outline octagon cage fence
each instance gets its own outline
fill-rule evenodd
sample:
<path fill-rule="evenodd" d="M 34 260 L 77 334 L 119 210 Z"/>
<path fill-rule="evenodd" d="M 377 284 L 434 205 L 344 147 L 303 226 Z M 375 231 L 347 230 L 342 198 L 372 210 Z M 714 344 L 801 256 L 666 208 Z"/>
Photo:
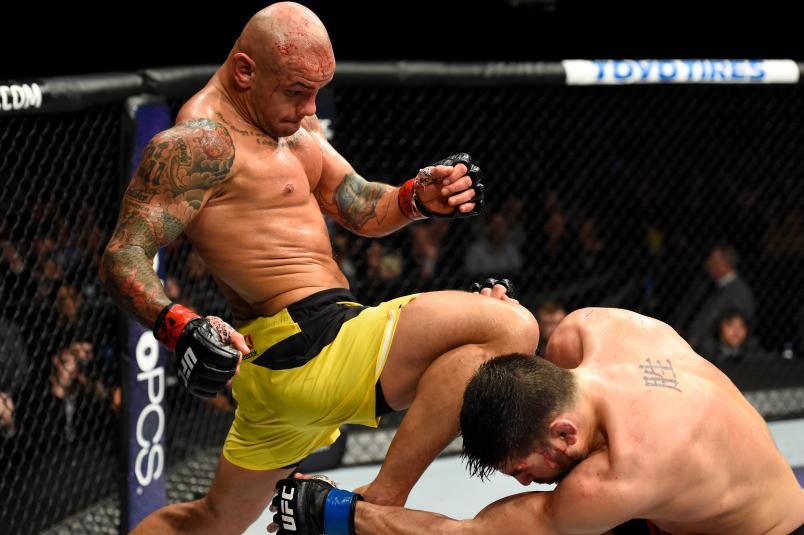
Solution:
<path fill-rule="evenodd" d="M 795 62 L 700 61 L 578 62 L 513 64 L 343 63 L 332 84 L 319 95 L 318 112 L 332 145 L 366 178 L 399 185 L 420 168 L 456 152 L 469 152 L 486 174 L 487 204 L 484 214 L 472 219 L 419 221 L 384 239 L 363 239 L 328 222 L 334 254 L 355 295 L 366 305 L 411 292 L 464 288 L 489 276 L 513 278 L 522 303 L 538 316 L 590 306 L 623 307 L 667 321 L 733 380 L 768 421 L 804 415 L 804 203 L 804 95 Z M 204 85 L 215 69 L 207 65 L 0 83 L 0 477 L 0 530 L 4 533 L 123 533 L 160 503 L 198 498 L 207 490 L 236 404 L 227 392 L 208 402 L 187 395 L 176 379 L 174 358 L 159 349 L 148 331 L 122 315 L 97 280 L 99 257 L 115 225 L 122 192 L 150 135 L 170 126 L 182 102 Z M 203 313 L 232 318 L 202 259 L 182 237 L 161 251 L 157 266 L 169 296 Z M 311 463 L 350 465 L 381 462 L 402 414 L 386 416 L 378 430 L 346 426 L 342 440 Z M 741 291 L 725 300 L 715 269 L 725 263 L 733 268 L 726 283 L 738 278 Z M 729 343 L 728 325 L 739 324 L 737 343 Z M 445 452 L 460 453 L 459 438 Z"/>

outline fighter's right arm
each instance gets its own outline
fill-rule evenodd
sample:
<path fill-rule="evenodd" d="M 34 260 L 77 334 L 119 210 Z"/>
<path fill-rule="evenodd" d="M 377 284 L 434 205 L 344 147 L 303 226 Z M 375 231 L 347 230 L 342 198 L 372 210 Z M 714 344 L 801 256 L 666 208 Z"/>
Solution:
<path fill-rule="evenodd" d="M 99 274 L 103 284 L 120 306 L 149 328 L 153 326 L 159 314 L 170 302 L 153 267 L 153 259 L 159 248 L 169 243 L 178 237 L 215 191 L 216 187 L 228 177 L 236 155 L 234 144 L 226 129 L 218 123 L 207 119 L 195 119 L 180 124 L 155 136 L 145 148 L 141 162 L 124 195 L 117 225 L 101 259 Z"/>
<path fill-rule="evenodd" d="M 506 497 L 487 506 L 472 520 L 458 521 L 439 515 L 397 507 L 386 507 L 360 501 L 355 508 L 355 524 L 358 535 L 410 535 L 422 532 L 422 526 L 427 526 L 427 533 L 466 535 L 482 535 L 490 533 L 504 533 L 508 535 L 601 535 L 630 520 L 645 517 L 656 503 L 660 503 L 667 493 L 661 484 L 635 472 L 623 473 L 613 469 L 607 452 L 597 452 L 578 464 L 551 492 L 529 492 Z"/>
<path fill-rule="evenodd" d="M 458 520 L 439 514 L 393 506 L 385 506 L 363 501 L 359 495 L 333 487 L 328 483 L 302 476 L 301 479 L 284 479 L 277 482 L 277 493 L 272 502 L 272 509 L 275 513 L 268 531 L 283 535 L 345 534 L 372 535 L 417 535 L 423 532 L 444 535 L 483 535 L 491 533 L 505 533 L 509 535 L 564 535 L 577 534 L 600 535 L 619 524 L 624 515 L 617 511 L 618 504 L 607 504 L 615 510 L 601 517 L 598 511 L 589 516 L 585 509 L 587 502 L 596 498 L 574 496 L 575 502 L 555 499 L 558 492 L 530 492 L 514 495 L 497 501 L 484 508 L 473 520 Z"/>

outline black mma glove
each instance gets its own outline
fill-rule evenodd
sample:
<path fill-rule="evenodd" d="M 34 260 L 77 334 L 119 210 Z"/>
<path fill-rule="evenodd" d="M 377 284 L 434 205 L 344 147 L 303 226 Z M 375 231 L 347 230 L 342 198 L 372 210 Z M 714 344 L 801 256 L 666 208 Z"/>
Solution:
<path fill-rule="evenodd" d="M 174 351 L 179 363 L 179 375 L 187 391 L 197 396 L 207 398 L 215 397 L 218 392 L 225 389 L 229 380 L 235 375 L 241 354 L 229 345 L 228 335 L 226 340 L 222 339 L 221 334 L 225 335 L 234 330 L 217 317 L 212 316 L 204 318 L 182 305 L 173 303 L 162 310 L 156 321 L 154 331 L 158 340 Z"/>
<path fill-rule="evenodd" d="M 322 476 L 314 476 L 313 479 L 288 478 L 278 481 L 276 485 L 276 494 L 272 500 L 274 511 L 273 521 L 278 527 L 277 535 L 354 535 L 354 515 L 357 502 L 363 499 L 361 495 L 337 488 Z"/>
<path fill-rule="evenodd" d="M 481 213 L 484 207 L 484 192 L 485 188 L 482 182 L 484 175 L 478 166 L 473 163 L 469 153 L 457 153 L 420 170 L 417 176 L 405 182 L 400 188 L 398 195 L 398 206 L 405 216 L 412 220 L 427 218 L 446 218 L 446 219 L 471 217 Z M 471 177 L 472 185 L 469 189 L 475 190 L 475 197 L 466 202 L 475 204 L 472 210 L 463 213 L 459 209 L 460 205 L 454 206 L 452 211 L 447 213 L 436 212 L 428 209 L 418 196 L 420 189 L 432 184 L 436 184 L 439 180 L 431 178 L 431 168 L 439 165 L 454 166 L 462 162 L 467 168 L 467 176 Z"/>
<path fill-rule="evenodd" d="M 498 284 L 504 286 L 506 289 L 506 294 L 510 299 L 515 299 L 515 286 L 508 278 L 501 279 L 487 278 L 482 284 L 477 282 L 472 283 L 469 288 L 469 292 L 480 292 L 484 288 L 493 288 L 494 285 Z"/>

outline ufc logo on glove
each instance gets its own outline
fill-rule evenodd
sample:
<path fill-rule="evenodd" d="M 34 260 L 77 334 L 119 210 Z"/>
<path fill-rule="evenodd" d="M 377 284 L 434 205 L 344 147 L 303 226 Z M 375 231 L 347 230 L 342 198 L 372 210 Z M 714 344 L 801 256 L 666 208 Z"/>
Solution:
<path fill-rule="evenodd" d="M 197 359 L 191 347 L 188 347 L 183 356 L 181 363 L 180 377 L 181 377 L 186 388 L 189 378 Z"/>
<path fill-rule="evenodd" d="M 283 487 L 280 496 L 280 511 L 283 529 L 290 531 L 296 531 L 296 524 L 293 515 L 293 510 L 290 506 L 290 501 L 293 500 L 295 493 L 295 489 L 291 487 Z"/>

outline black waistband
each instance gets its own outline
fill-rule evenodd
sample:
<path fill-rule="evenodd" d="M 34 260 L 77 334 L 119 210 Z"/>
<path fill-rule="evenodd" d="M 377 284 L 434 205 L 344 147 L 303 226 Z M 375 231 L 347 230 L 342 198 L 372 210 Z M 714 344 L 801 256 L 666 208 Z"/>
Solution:
<path fill-rule="evenodd" d="M 315 293 L 287 307 L 288 312 L 294 322 L 298 324 L 301 331 L 273 345 L 253 360 L 253 364 L 275 370 L 290 369 L 302 366 L 319 354 L 321 350 L 336 338 L 343 323 L 359 315 L 365 308 L 364 306 L 338 305 L 341 301 L 356 302 L 355 298 L 348 290 L 341 288 L 333 288 Z"/>
<path fill-rule="evenodd" d="M 298 322 L 316 315 L 322 311 L 326 306 L 345 301 L 354 302 L 358 300 L 352 295 L 348 289 L 342 288 L 333 288 L 314 293 L 286 307 L 294 321 Z"/>

